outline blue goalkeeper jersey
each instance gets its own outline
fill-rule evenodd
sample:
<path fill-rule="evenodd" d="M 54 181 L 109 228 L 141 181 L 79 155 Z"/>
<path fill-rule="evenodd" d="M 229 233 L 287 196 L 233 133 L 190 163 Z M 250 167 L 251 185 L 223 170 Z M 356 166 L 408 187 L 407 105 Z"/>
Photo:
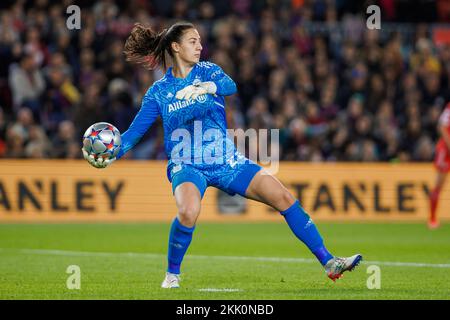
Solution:
<path fill-rule="evenodd" d="M 163 123 L 165 151 L 169 160 L 168 166 L 182 159 L 184 163 L 193 163 L 201 166 L 211 160 L 205 159 L 205 155 L 215 158 L 222 157 L 224 162 L 235 153 L 234 144 L 227 136 L 227 128 L 225 110 L 225 101 L 224 96 L 231 95 L 236 92 L 236 83 L 217 65 L 210 62 L 200 62 L 195 65 L 186 78 L 175 78 L 170 67 L 163 78 L 155 82 L 148 90 L 142 100 L 141 108 L 126 132 L 122 133 L 122 146 L 117 158 L 121 157 L 138 143 L 142 137 L 160 115 Z M 175 97 L 177 92 L 190 85 L 210 81 L 215 83 L 217 87 L 216 95 L 207 94 L 198 96 L 196 99 L 180 100 Z"/>

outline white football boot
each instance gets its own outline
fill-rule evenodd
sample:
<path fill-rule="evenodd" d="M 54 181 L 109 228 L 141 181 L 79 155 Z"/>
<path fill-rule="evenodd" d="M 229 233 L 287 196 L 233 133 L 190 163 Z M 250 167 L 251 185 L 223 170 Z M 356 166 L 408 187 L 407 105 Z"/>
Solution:
<path fill-rule="evenodd" d="M 178 288 L 180 287 L 179 283 L 181 279 L 180 280 L 180 275 L 167 272 L 164 280 L 161 285 L 162 288 Z"/>
<path fill-rule="evenodd" d="M 327 274 L 330 279 L 334 281 L 342 277 L 344 271 L 351 271 L 362 261 L 362 257 L 359 253 L 350 257 L 335 257 L 329 260 L 324 267 Z"/>

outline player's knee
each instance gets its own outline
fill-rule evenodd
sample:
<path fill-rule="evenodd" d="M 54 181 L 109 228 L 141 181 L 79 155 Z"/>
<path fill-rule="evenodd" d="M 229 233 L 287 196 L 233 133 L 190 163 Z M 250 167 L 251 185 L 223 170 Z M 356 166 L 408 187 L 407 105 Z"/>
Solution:
<path fill-rule="evenodd" d="M 179 208 L 178 216 L 179 216 L 180 223 L 185 226 L 191 227 L 196 224 L 195 223 L 197 218 L 200 211 L 200 210 L 199 206 L 195 205 L 184 205 Z"/>
<path fill-rule="evenodd" d="M 278 208 L 284 210 L 285 208 L 289 208 L 294 202 L 295 204 L 295 199 L 293 195 L 286 189 L 282 188 L 284 189 L 278 193 L 276 198 L 276 203 Z"/>

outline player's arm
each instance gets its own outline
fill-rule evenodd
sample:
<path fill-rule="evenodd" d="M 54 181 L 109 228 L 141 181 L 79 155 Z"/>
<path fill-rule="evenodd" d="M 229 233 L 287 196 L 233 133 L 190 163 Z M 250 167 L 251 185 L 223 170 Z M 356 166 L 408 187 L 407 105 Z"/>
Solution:
<path fill-rule="evenodd" d="M 235 83 L 222 69 L 222 68 L 215 64 L 209 63 L 210 67 L 206 73 L 205 81 L 198 83 L 194 85 L 190 85 L 181 90 L 176 93 L 176 99 L 183 99 L 187 100 L 192 99 L 196 99 L 200 95 L 206 94 L 225 96 L 231 95 L 237 92 L 237 88 Z"/>
<path fill-rule="evenodd" d="M 225 96 L 231 95 L 237 92 L 236 84 L 231 78 L 231 77 L 224 72 L 221 67 L 215 64 L 211 63 L 212 67 L 210 69 L 207 73 L 207 80 L 210 80 L 202 83 L 204 84 L 208 84 L 216 87 L 215 93 L 216 95 Z"/>
<path fill-rule="evenodd" d="M 142 137 L 154 122 L 159 114 L 157 103 L 154 99 L 153 101 L 147 94 L 143 98 L 140 110 L 134 119 L 128 130 L 121 135 L 122 143 L 121 148 L 116 157 L 112 158 L 104 159 L 101 157 L 96 158 L 92 155 L 89 155 L 86 150 L 82 148 L 84 158 L 93 166 L 100 169 L 105 168 L 116 160 L 120 158 L 128 151 L 137 144 Z"/>
<path fill-rule="evenodd" d="M 147 93 L 143 98 L 141 105 L 141 108 L 128 129 L 121 136 L 122 140 L 122 144 L 121 149 L 117 155 L 117 159 L 119 159 L 126 153 L 136 145 L 158 117 L 159 113 L 158 105 L 156 101 Z"/>
<path fill-rule="evenodd" d="M 439 132 L 441 136 L 445 142 L 446 145 L 448 150 L 450 151 L 450 136 L 448 132 L 448 127 L 443 124 L 439 124 L 438 129 Z"/>
<path fill-rule="evenodd" d="M 450 125 L 450 110 L 446 108 L 440 117 L 438 123 L 438 131 L 441 136 L 445 142 L 447 149 L 450 150 L 450 136 L 448 132 L 448 129 Z"/>

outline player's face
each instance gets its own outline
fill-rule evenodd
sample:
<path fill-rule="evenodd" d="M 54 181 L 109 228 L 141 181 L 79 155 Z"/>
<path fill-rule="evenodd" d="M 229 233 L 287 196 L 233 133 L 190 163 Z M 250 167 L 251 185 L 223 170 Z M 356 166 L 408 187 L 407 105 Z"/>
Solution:
<path fill-rule="evenodd" d="M 196 29 L 187 29 L 184 33 L 178 46 L 178 53 L 180 58 L 184 61 L 188 63 L 193 64 L 199 62 L 201 52 L 202 48 L 200 36 Z"/>

